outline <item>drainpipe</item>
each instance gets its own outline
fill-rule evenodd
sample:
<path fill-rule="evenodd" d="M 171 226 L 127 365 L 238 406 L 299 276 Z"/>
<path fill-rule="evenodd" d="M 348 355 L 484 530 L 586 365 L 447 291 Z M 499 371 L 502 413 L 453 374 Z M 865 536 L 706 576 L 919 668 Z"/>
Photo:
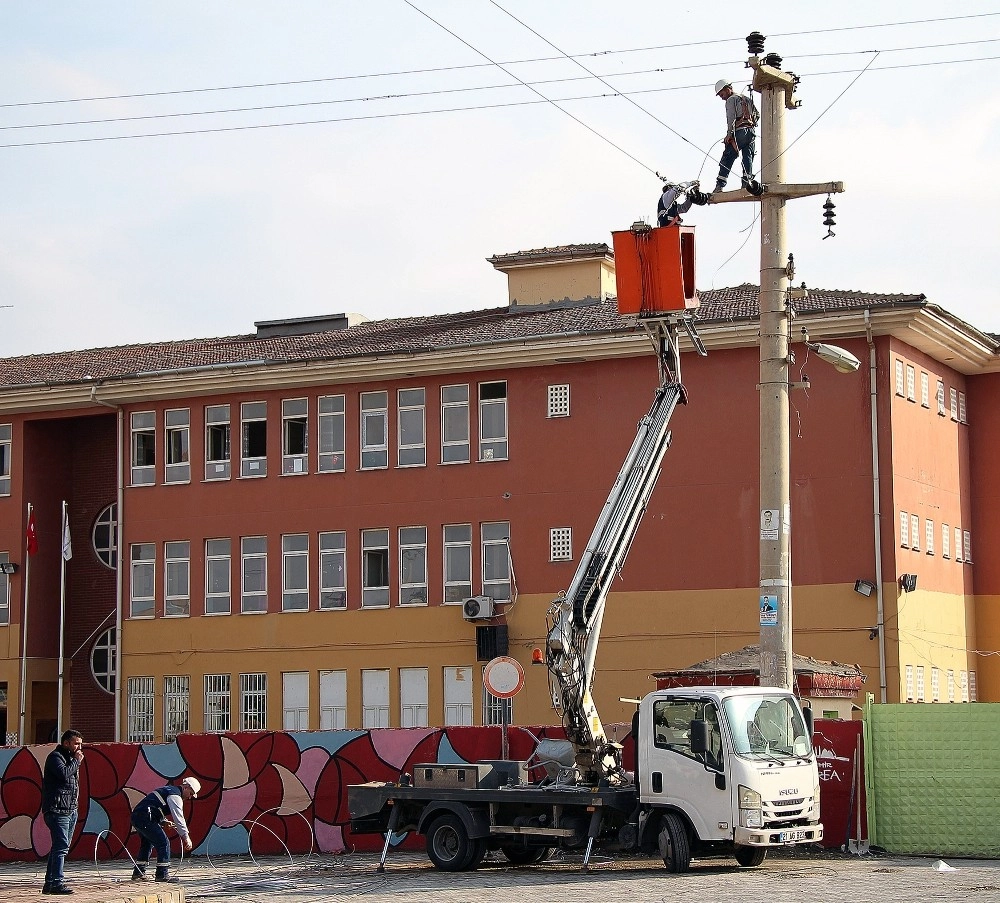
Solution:
<path fill-rule="evenodd" d="M 115 410 L 117 415 L 116 422 L 117 478 L 116 497 L 117 521 L 115 542 L 116 546 L 116 588 L 115 651 L 114 720 L 114 742 L 121 742 L 121 683 L 122 661 L 122 604 L 123 590 L 122 567 L 122 545 L 124 509 L 123 505 L 124 499 L 124 412 L 120 405 L 109 403 L 97 398 L 97 386 L 92 386 L 91 401 Z"/>
<path fill-rule="evenodd" d="M 875 561 L 875 577 L 877 608 L 877 636 L 879 656 L 879 674 L 880 700 L 884 705 L 887 701 L 886 667 L 884 625 L 884 599 L 882 579 L 880 491 L 880 476 L 878 438 L 876 349 L 873 339 L 870 309 L 865 309 L 866 338 L 869 349 L 869 372 L 871 419 L 871 437 L 873 472 L 874 555 Z"/>

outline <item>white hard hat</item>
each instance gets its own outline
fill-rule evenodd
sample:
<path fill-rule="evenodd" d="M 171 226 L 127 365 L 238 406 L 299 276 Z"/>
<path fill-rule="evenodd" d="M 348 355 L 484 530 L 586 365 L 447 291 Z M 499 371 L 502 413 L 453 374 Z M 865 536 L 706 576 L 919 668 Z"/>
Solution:
<path fill-rule="evenodd" d="M 715 83 L 715 92 L 717 96 L 725 87 L 731 87 L 731 81 L 723 79 L 721 79 Z"/>
<path fill-rule="evenodd" d="M 181 782 L 181 786 L 186 786 L 191 790 L 193 798 L 197 798 L 201 790 L 201 783 L 196 777 L 185 777 Z"/>

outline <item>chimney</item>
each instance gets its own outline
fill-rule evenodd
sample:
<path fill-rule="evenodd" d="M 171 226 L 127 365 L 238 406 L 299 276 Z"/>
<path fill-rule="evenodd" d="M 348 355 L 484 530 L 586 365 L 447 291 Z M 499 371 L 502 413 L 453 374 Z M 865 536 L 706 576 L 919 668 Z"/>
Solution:
<path fill-rule="evenodd" d="M 367 321 L 370 319 L 358 313 L 337 314 L 266 321 L 256 321 L 254 325 L 257 331 L 257 338 L 267 338 L 306 335 L 322 332 L 343 330 Z"/>
<path fill-rule="evenodd" d="M 596 301 L 616 294 L 614 254 L 606 243 L 561 246 L 500 254 L 487 259 L 496 269 L 507 274 L 510 307 L 520 307 L 556 303 Z"/>

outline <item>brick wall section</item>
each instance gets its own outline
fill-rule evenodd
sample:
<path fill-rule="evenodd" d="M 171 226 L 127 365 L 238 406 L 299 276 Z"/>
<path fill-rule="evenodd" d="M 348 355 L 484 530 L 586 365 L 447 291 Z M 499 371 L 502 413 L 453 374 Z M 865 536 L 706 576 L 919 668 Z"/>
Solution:
<path fill-rule="evenodd" d="M 80 650 L 72 659 L 71 708 L 72 726 L 82 731 L 88 741 L 112 741 L 114 737 L 114 697 L 99 686 L 92 675 L 90 656 L 95 640 L 115 624 L 116 588 L 115 573 L 102 564 L 93 550 L 92 533 L 95 520 L 106 506 L 116 501 L 117 468 L 115 415 L 109 412 L 106 416 L 76 418 L 67 425 L 72 435 L 72 491 L 68 500 L 73 556 L 67 567 L 66 656 Z"/>

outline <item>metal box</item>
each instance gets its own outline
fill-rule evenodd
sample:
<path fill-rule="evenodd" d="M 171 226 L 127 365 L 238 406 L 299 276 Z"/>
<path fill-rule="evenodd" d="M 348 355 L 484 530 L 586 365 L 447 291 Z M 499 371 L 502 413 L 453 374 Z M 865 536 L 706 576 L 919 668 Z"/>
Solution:
<path fill-rule="evenodd" d="M 442 789 L 477 789 L 491 785 L 489 778 L 493 768 L 490 764 L 480 764 L 457 765 L 449 764 L 415 764 L 413 768 L 413 787 L 418 788 L 432 787 Z M 495 777 L 491 786 L 497 786 Z"/>
<path fill-rule="evenodd" d="M 621 314 L 655 316 L 660 313 L 679 312 L 695 308 L 699 303 L 695 287 L 695 244 L 694 227 L 676 226 L 652 228 L 638 224 L 632 230 L 613 233 L 616 270 L 618 309 Z"/>

